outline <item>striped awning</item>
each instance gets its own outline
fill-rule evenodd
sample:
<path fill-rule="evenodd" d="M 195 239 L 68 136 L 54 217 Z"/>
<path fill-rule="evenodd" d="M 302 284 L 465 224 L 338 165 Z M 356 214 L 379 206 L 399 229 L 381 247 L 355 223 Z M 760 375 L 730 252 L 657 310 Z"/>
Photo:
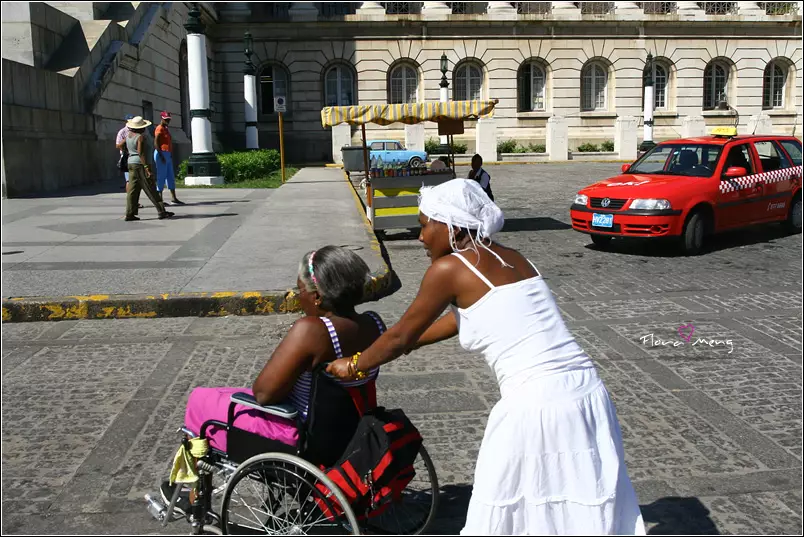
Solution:
<path fill-rule="evenodd" d="M 426 121 L 459 120 L 493 116 L 494 108 L 498 101 L 470 101 L 426 102 L 399 104 L 340 106 L 323 108 L 321 112 L 322 126 L 329 127 L 343 123 L 353 125 L 360 125 L 368 123 L 387 125 L 398 122 L 408 124 L 414 124 Z"/>

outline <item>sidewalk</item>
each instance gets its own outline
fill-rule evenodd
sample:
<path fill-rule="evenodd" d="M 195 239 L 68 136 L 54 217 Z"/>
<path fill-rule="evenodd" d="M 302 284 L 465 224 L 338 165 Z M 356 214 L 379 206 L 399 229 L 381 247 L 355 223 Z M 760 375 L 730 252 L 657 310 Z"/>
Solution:
<path fill-rule="evenodd" d="M 177 194 L 186 205 L 169 207 L 177 216 L 168 220 L 158 220 L 156 211 L 142 195 L 141 222 L 123 222 L 125 192 L 114 185 L 97 185 L 93 191 L 74 191 L 51 197 L 3 200 L 2 287 L 4 321 L 173 316 L 199 316 L 285 312 L 299 309 L 293 291 L 299 261 L 305 252 L 329 244 L 351 247 L 366 261 L 373 273 L 370 298 L 376 299 L 390 284 L 391 276 L 374 235 L 370 232 L 354 193 L 340 169 L 303 168 L 285 185 L 275 190 L 215 189 L 180 189 Z"/>

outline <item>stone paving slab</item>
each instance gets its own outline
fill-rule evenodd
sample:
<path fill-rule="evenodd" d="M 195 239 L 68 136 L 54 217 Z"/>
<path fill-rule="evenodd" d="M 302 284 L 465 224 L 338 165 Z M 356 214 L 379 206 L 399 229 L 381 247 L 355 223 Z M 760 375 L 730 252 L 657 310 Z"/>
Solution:
<path fill-rule="evenodd" d="M 299 261 L 306 252 L 330 243 L 354 249 L 366 262 L 375 278 L 366 291 L 375 299 L 392 284 L 392 277 L 361 212 L 353 190 L 340 170 L 325 168 L 304 168 L 277 190 L 205 189 L 181 190 L 186 205 L 170 207 L 177 214 L 172 220 L 157 220 L 153 208 L 141 210 L 141 222 L 125 222 L 120 215 L 125 202 L 123 192 L 41 198 L 3 200 L 3 320 L 20 321 L 193 315 L 260 314 L 294 310 L 298 305 L 287 292 L 295 287 Z"/>
<path fill-rule="evenodd" d="M 617 171 L 617 165 L 577 164 L 492 167 L 495 196 L 523 230 L 501 232 L 499 241 L 522 250 L 541 270 L 566 316 L 569 328 L 593 359 L 616 406 L 623 433 L 627 463 L 650 534 L 800 534 L 802 530 L 802 395 L 801 236 L 780 235 L 771 227 L 725 238 L 713 252 L 697 258 L 675 256 L 646 247 L 613 245 L 612 251 L 599 251 L 582 235 L 566 228 L 568 204 L 577 187 Z M 177 448 L 176 427 L 182 422 L 187 396 L 195 386 L 248 386 L 298 315 L 283 314 L 259 317 L 82 320 L 47 323 L 3 324 L 2 383 L 3 533 L 186 533 L 189 528 L 180 521 L 163 530 L 145 511 L 141 495 L 156 490 Z M 421 430 L 441 481 L 441 505 L 432 534 L 457 534 L 464 524 L 476 459 L 489 410 L 500 399 L 496 382 L 481 357 L 465 353 L 455 341 L 447 341 L 408 355 L 382 368 L 378 392 L 380 403 L 404 408 Z M 428 261 L 414 237 L 390 236 L 382 243 L 402 285 L 397 293 L 364 307 L 379 312 L 389 324 L 395 323 L 413 299 Z M 733 351 L 707 345 L 649 347 L 639 340 L 646 333 L 677 342 L 680 324 L 693 323 L 696 337 L 732 339 Z"/>

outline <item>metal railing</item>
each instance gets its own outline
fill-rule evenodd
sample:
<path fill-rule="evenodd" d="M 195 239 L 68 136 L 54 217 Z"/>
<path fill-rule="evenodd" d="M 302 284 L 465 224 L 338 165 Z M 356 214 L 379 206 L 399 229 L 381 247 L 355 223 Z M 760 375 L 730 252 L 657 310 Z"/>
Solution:
<path fill-rule="evenodd" d="M 580 10 L 582 14 L 609 14 L 614 10 L 615 2 L 578 2 Z"/>
<path fill-rule="evenodd" d="M 380 2 L 385 8 L 386 14 L 391 15 L 420 14 L 422 7 L 422 2 Z"/>
<path fill-rule="evenodd" d="M 531 15 L 537 14 L 542 15 L 550 13 L 551 11 L 552 2 L 546 1 L 523 1 L 514 3 L 518 14 Z"/>
<path fill-rule="evenodd" d="M 640 2 L 636 3 L 643 9 L 644 14 L 659 15 L 675 13 L 677 10 L 677 2 Z"/>
<path fill-rule="evenodd" d="M 767 15 L 785 15 L 797 13 L 798 9 L 797 2 L 788 1 L 786 2 L 757 2 L 758 6 L 764 10 Z"/>
<path fill-rule="evenodd" d="M 738 2 L 699 2 L 699 5 L 707 15 L 736 15 L 739 9 Z"/>
<path fill-rule="evenodd" d="M 315 4 L 318 10 L 318 15 L 320 19 L 341 19 L 346 16 L 356 14 L 357 9 L 361 6 L 362 2 L 317 2 Z"/>

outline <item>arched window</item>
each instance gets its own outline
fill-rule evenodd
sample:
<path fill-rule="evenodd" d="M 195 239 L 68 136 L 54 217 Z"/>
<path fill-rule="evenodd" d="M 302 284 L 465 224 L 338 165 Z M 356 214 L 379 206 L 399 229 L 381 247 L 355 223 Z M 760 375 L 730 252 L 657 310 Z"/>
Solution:
<path fill-rule="evenodd" d="M 529 61 L 524 63 L 520 66 L 518 80 L 518 110 L 521 112 L 538 111 L 542 111 L 546 110 L 546 72 L 542 64 L 536 61 Z"/>
<path fill-rule="evenodd" d="M 405 62 L 394 67 L 390 74 L 390 89 L 389 102 L 393 104 L 418 102 L 418 75 L 415 67 Z"/>
<path fill-rule="evenodd" d="M 466 100 L 480 100 L 482 95 L 482 84 L 483 80 L 482 69 L 476 62 L 464 62 L 458 66 L 454 73 L 453 94 L 453 100 L 459 101 Z"/>
<path fill-rule="evenodd" d="M 777 60 L 773 60 L 765 67 L 763 82 L 763 109 L 780 108 L 784 108 L 785 104 L 785 88 L 787 81 L 787 66 Z"/>
<path fill-rule="evenodd" d="M 189 139 L 191 136 L 191 120 L 190 115 L 188 65 L 187 43 L 185 39 L 180 43 L 179 56 L 179 72 L 181 129 Z"/>
<path fill-rule="evenodd" d="M 590 62 L 583 68 L 581 76 L 582 111 L 601 111 L 607 109 L 608 96 L 607 92 L 608 80 L 608 70 L 601 62 Z"/>
<path fill-rule="evenodd" d="M 705 69 L 704 74 L 704 85 L 703 92 L 704 96 L 703 109 L 710 110 L 717 108 L 722 103 L 728 103 L 727 93 L 730 73 L 729 67 L 725 62 L 716 60 L 709 63 Z"/>
<path fill-rule="evenodd" d="M 278 96 L 285 97 L 287 109 L 290 110 L 290 97 L 288 93 L 289 87 L 287 71 L 280 65 L 276 64 L 269 64 L 264 66 L 260 69 L 258 77 L 259 83 L 259 115 L 264 116 L 274 114 L 274 98 Z"/>
<path fill-rule="evenodd" d="M 670 76 L 671 70 L 667 62 L 663 60 L 654 60 L 653 65 L 652 77 L 654 86 L 654 110 L 667 110 L 670 106 L 669 97 L 670 89 Z M 644 83 L 643 85 L 642 103 L 644 108 Z"/>
<path fill-rule="evenodd" d="M 353 71 L 348 65 L 339 63 L 329 68 L 325 73 L 324 80 L 325 106 L 348 106 L 357 104 L 355 85 L 355 79 Z"/>

